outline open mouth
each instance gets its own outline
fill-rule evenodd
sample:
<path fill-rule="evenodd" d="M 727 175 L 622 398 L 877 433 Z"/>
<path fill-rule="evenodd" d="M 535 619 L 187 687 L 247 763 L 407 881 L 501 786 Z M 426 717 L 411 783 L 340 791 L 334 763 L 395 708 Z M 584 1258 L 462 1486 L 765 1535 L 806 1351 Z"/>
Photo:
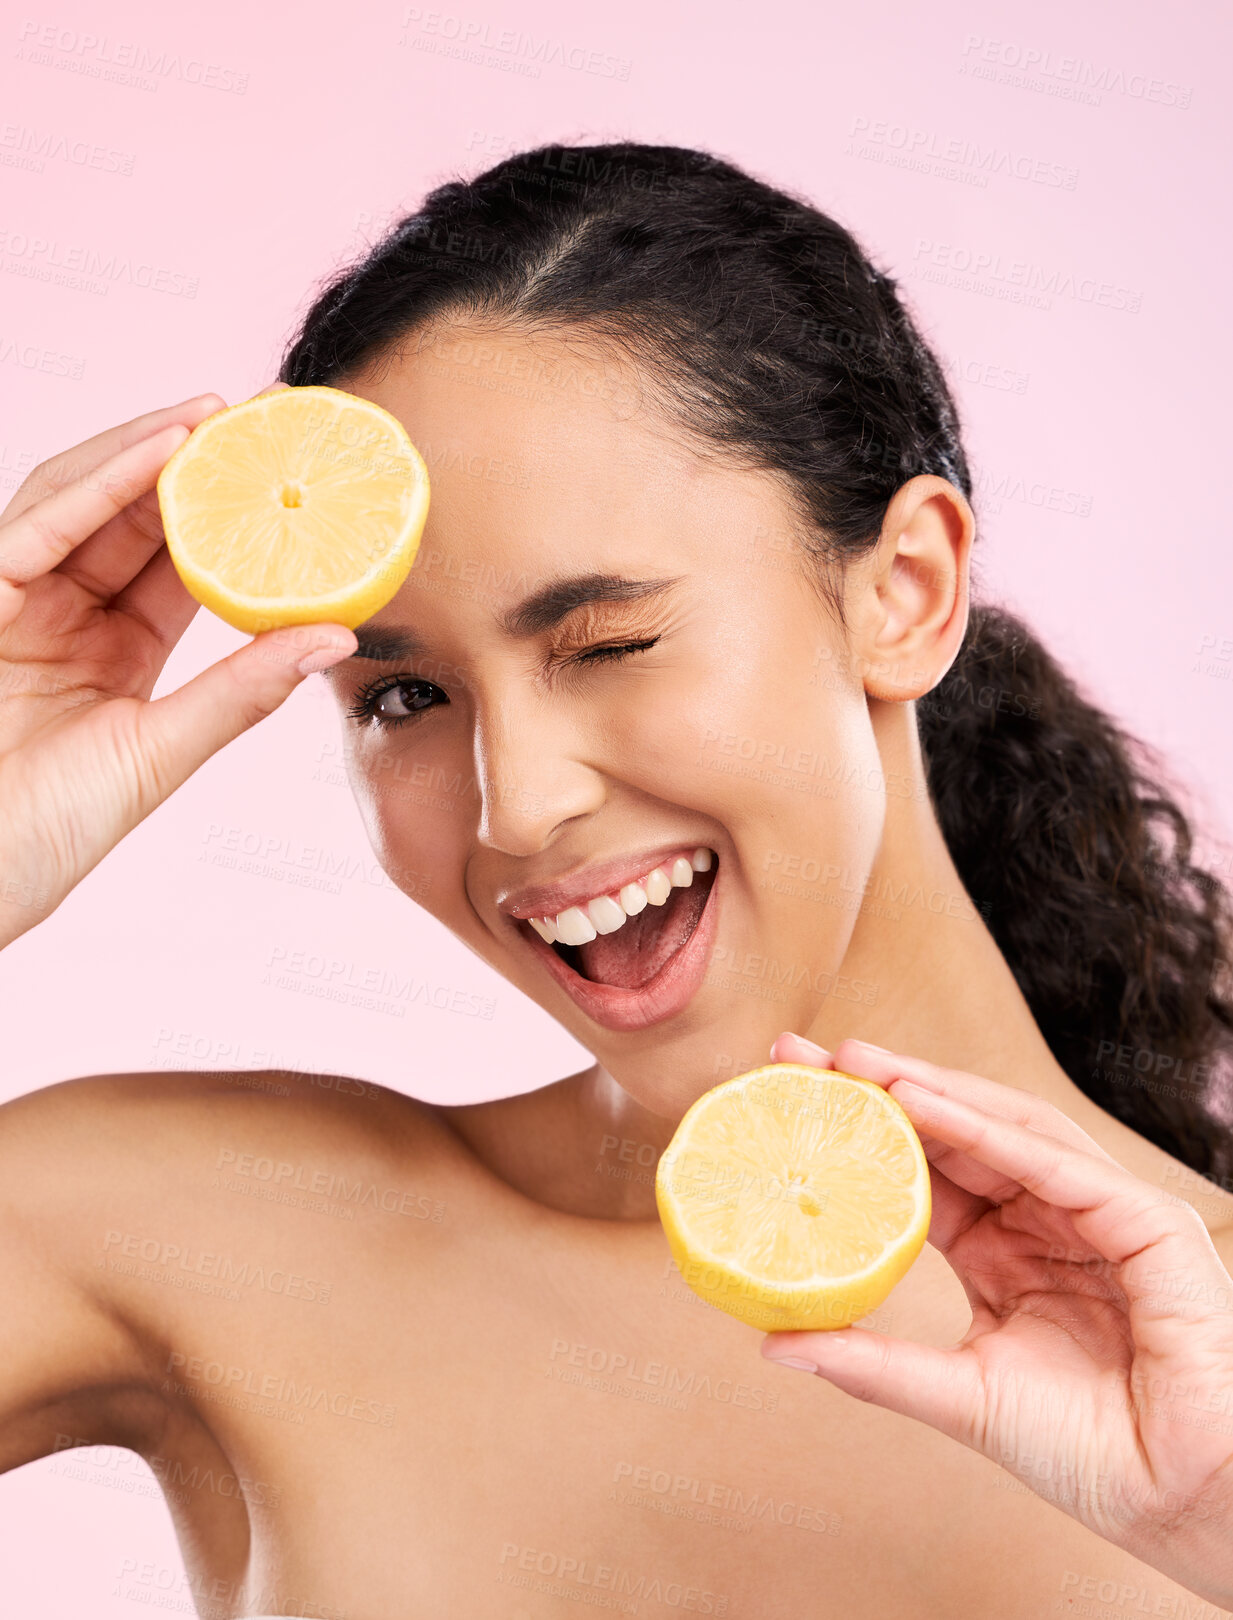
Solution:
<path fill-rule="evenodd" d="M 612 895 L 599 897 L 584 908 L 573 907 L 551 919 L 520 920 L 516 927 L 557 982 L 588 1015 L 610 1028 L 629 1030 L 660 1021 L 681 1010 L 693 996 L 705 972 L 715 925 L 713 897 L 719 864 L 713 851 L 697 850 L 692 861 L 681 858 Z"/>
<path fill-rule="evenodd" d="M 717 870 L 713 862 L 709 872 L 696 872 L 688 887 L 673 886 L 665 902 L 657 906 L 650 904 L 608 934 L 598 934 L 594 939 L 575 946 L 555 940 L 550 947 L 572 970 L 588 981 L 630 989 L 641 988 L 658 974 L 668 960 L 691 937 L 705 907 Z"/>

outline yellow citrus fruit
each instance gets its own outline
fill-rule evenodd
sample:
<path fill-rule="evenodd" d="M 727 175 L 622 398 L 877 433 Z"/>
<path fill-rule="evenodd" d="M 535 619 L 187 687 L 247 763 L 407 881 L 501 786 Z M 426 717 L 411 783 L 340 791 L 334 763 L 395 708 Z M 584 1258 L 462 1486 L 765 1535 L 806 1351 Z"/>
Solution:
<path fill-rule="evenodd" d="M 657 1165 L 655 1188 L 659 1214 L 681 1277 L 701 1298 L 762 1331 L 841 1329 L 875 1309 L 912 1265 L 925 1242 L 931 1211 L 929 1168 L 919 1137 L 902 1107 L 879 1085 L 845 1073 L 785 1063 L 768 1065 L 725 1081 L 700 1097 L 687 1111 Z"/>
<path fill-rule="evenodd" d="M 312 386 L 280 389 L 220 410 L 200 423 L 167 461 L 156 484 L 163 524 L 172 563 L 192 596 L 234 627 L 254 634 L 282 625 L 333 621 L 354 629 L 392 599 L 412 567 L 427 516 L 430 490 L 427 467 L 399 421 L 379 405 L 336 388 Z"/>

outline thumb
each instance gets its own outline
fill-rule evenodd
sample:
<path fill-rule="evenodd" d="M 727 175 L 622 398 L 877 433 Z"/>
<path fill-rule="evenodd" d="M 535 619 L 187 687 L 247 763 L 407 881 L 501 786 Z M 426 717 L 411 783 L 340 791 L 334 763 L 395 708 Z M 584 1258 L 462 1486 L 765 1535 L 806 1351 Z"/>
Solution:
<path fill-rule="evenodd" d="M 277 709 L 308 674 L 328 667 L 355 652 L 358 642 L 352 630 L 337 624 L 300 624 L 265 632 L 187 682 L 184 686 L 144 705 L 140 713 L 141 747 L 153 769 L 161 795 L 165 797 L 219 749 Z"/>
<path fill-rule="evenodd" d="M 963 1443 L 974 1445 L 974 1435 L 984 1432 L 985 1389 L 974 1356 L 965 1349 L 942 1349 L 890 1338 L 869 1330 L 851 1328 L 819 1332 L 778 1332 L 766 1336 L 761 1347 L 764 1358 L 815 1372 L 837 1387 L 856 1398 L 918 1420 Z"/>

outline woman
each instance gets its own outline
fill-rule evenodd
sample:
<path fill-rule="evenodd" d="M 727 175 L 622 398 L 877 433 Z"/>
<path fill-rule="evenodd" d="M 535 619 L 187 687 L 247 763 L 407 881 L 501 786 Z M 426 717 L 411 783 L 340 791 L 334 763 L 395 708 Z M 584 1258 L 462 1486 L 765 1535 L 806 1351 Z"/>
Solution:
<path fill-rule="evenodd" d="M 460 938 L 585 1042 L 594 1064 L 529 1094 L 481 1104 L 434 1106 L 344 1077 L 153 1073 L 72 1079 L 0 1109 L 5 1219 L 1 1458 L 8 1467 L 80 1443 L 132 1447 L 163 1481 L 200 1612 L 394 1620 L 432 1614 L 546 1617 L 577 1601 L 637 1613 L 1038 1616 L 1046 1612 L 1190 1614 L 1233 1601 L 1233 1412 L 1228 1141 L 1214 1075 L 1232 1019 L 1218 976 L 1229 923 L 1226 896 L 1191 864 L 1186 818 L 1132 761 L 1129 743 L 1008 615 L 970 604 L 971 483 L 947 386 L 889 282 L 828 217 L 705 153 L 626 145 L 539 149 L 442 188 L 315 301 L 281 368 L 281 385 L 332 384 L 372 398 L 399 416 L 433 471 L 433 510 L 408 583 L 359 633 L 323 625 L 266 633 L 174 693 L 148 701 L 158 670 L 195 611 L 163 548 L 152 484 L 217 395 L 151 413 L 54 458 L 22 486 L 0 529 L 5 941 L 27 930 L 198 765 L 327 664 L 355 793 L 384 868 Z M 932 1243 L 876 1315 L 844 1333 L 757 1336 L 681 1286 L 655 1213 L 652 1167 L 690 1101 L 770 1053 L 886 1083 L 917 1122 L 934 1168 Z M 757 1358 L 756 1345 L 823 1373 L 809 1382 Z M 1142 1084 L 1142 1053 L 1165 1056 L 1171 1086 Z"/>

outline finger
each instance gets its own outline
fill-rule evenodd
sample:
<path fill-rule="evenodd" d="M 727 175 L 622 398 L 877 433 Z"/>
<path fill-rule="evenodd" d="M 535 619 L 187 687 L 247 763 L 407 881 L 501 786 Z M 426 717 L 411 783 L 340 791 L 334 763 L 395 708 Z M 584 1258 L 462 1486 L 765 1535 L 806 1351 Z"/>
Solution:
<path fill-rule="evenodd" d="M 119 513 L 85 541 L 60 564 L 56 571 L 73 579 L 101 603 L 108 603 L 126 587 L 166 543 L 157 490 L 152 489 Z M 266 394 L 288 387 L 276 382 L 262 392 Z M 217 401 L 219 396 L 203 396 Z"/>
<path fill-rule="evenodd" d="M 353 654 L 359 642 L 349 628 L 333 623 L 287 626 L 264 633 L 195 677 L 179 689 L 143 705 L 136 720 L 139 752 L 158 803 L 219 749 L 277 709 L 307 674 Z"/>
<path fill-rule="evenodd" d="M 1029 1093 L 961 1071 L 943 1069 L 918 1059 L 908 1059 L 862 1041 L 845 1039 L 834 1054 L 796 1034 L 783 1033 L 772 1046 L 772 1061 L 800 1062 L 852 1074 L 889 1089 L 901 1075 L 928 1073 L 935 1083 L 973 1097 L 1021 1122 L 1043 1127 L 1051 1113 L 1054 1132 L 1078 1144 L 1092 1140 L 1056 1109 Z M 934 1140 L 922 1131 L 922 1144 L 932 1167 L 961 1190 L 982 1201 L 1007 1194 L 1005 1178 L 946 1143 Z M 974 1220 L 982 1210 L 967 1204 L 966 1215 Z M 1093 1141 L 1092 1148 L 1108 1157 Z"/>
<path fill-rule="evenodd" d="M 984 1427 L 985 1393 L 979 1365 L 973 1353 L 963 1348 L 942 1349 L 887 1337 L 869 1330 L 851 1328 L 821 1332 L 776 1332 L 765 1337 L 760 1348 L 765 1359 L 799 1362 L 855 1398 L 922 1421 L 969 1446 Z"/>
<path fill-rule="evenodd" d="M 145 413 L 126 422 L 109 428 L 54 456 L 33 470 L 0 516 L 0 523 L 17 516 L 58 489 L 83 477 L 120 452 L 170 425 L 181 424 L 192 429 L 208 416 L 225 407 L 226 402 L 217 393 L 208 393 Z"/>
<path fill-rule="evenodd" d="M 1092 1207 L 1103 1197 L 1140 1183 L 1106 1155 L 1090 1155 L 1084 1148 L 1011 1118 L 896 1076 L 887 1087 L 917 1128 L 995 1175 L 997 1201 L 1004 1201 L 1021 1190 L 1028 1190 L 1047 1203 L 1076 1212 Z"/>
<path fill-rule="evenodd" d="M 24 585 L 55 568 L 67 555 L 116 514 L 155 485 L 162 467 L 175 449 L 189 437 L 189 429 L 176 423 L 110 458 L 101 467 L 39 501 L 21 515 L 0 525 L 0 629 L 15 619 L 24 600 Z"/>
<path fill-rule="evenodd" d="M 953 1180 L 947 1173 L 931 1162 L 930 1171 L 931 1213 L 927 1241 L 949 1258 L 949 1253 L 956 1241 L 993 1207 L 993 1202 L 978 1189 L 973 1189 Z M 924 1142 L 926 1158 L 930 1157 L 930 1144 Z"/>
<path fill-rule="evenodd" d="M 1026 1126 L 983 1113 L 971 1105 L 899 1080 L 892 1091 L 915 1124 L 1006 1177 L 1004 1200 L 1021 1187 L 1046 1204 L 1067 1211 L 1077 1233 L 1111 1264 L 1131 1310 L 1132 1324 L 1139 1332 L 1149 1321 L 1210 1316 L 1229 1319 L 1233 1284 L 1194 1206 L 1161 1200 L 1159 1190 L 1105 1156 L 1099 1157 Z"/>
<path fill-rule="evenodd" d="M 954 1099 L 1067 1142 L 1111 1163 L 1116 1162 L 1095 1140 L 1061 1110 L 1035 1094 L 1002 1082 L 879 1048 L 859 1040 L 846 1039 L 838 1044 L 832 1059 L 833 1066 L 888 1087 L 897 1079 L 907 1080 L 931 1092 Z"/>
<path fill-rule="evenodd" d="M 176 644 L 200 609 L 200 604 L 188 591 L 176 570 L 169 551 L 164 547 L 155 553 L 132 581 L 109 602 L 110 609 L 133 617 L 149 628 L 167 650 Z"/>
<path fill-rule="evenodd" d="M 824 1048 L 805 1038 L 790 1032 L 784 1032 L 771 1044 L 770 1057 L 771 1062 L 796 1063 L 820 1067 L 830 1067 L 832 1054 Z"/>
<path fill-rule="evenodd" d="M 932 1135 L 918 1116 L 913 1122 L 932 1171 L 957 1189 L 971 1195 L 987 1209 L 1012 1197 L 1022 1189 L 998 1171 L 982 1163 L 965 1152 Z M 892 1082 L 887 1091 L 897 1101 L 901 1100 L 896 1086 L 908 1082 Z"/>
<path fill-rule="evenodd" d="M 135 578 L 151 558 L 165 546 L 165 536 L 156 488 L 151 488 L 106 522 L 66 557 L 53 571 L 71 579 L 94 598 L 99 605 L 106 605 Z"/>

